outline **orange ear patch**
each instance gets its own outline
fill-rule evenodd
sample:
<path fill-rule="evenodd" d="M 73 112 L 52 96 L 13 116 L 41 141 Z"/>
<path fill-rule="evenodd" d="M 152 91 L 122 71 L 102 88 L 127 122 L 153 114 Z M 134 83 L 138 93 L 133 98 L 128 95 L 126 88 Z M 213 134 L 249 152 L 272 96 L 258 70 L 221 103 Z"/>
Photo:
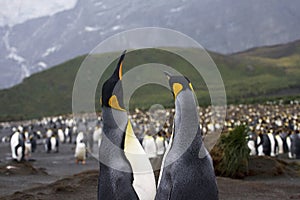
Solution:
<path fill-rule="evenodd" d="M 125 111 L 127 111 L 125 109 L 120 107 L 118 100 L 116 96 L 117 95 L 112 95 L 114 96 L 111 96 L 108 103 L 110 107 L 118 110 Z"/>
<path fill-rule="evenodd" d="M 123 62 L 121 62 L 119 69 L 119 79 L 122 80 L 122 72 Z"/>
<path fill-rule="evenodd" d="M 182 84 L 178 83 L 174 83 L 173 86 L 173 90 L 175 98 L 176 98 L 176 97 L 178 94 L 183 88 Z"/>

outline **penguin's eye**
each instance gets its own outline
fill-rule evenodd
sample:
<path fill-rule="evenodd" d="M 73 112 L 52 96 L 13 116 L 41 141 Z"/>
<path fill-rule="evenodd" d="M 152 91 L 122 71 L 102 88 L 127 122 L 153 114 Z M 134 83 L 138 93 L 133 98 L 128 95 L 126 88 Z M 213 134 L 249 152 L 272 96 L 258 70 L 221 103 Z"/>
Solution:
<path fill-rule="evenodd" d="M 173 91 L 175 99 L 178 94 L 183 88 L 182 84 L 178 83 L 174 83 L 173 86 Z"/>

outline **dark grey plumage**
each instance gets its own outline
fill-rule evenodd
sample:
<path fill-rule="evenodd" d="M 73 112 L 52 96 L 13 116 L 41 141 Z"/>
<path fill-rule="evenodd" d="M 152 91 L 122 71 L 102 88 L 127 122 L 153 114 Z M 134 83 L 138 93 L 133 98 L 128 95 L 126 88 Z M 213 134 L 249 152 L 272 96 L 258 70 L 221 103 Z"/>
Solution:
<path fill-rule="evenodd" d="M 120 75 L 122 71 L 122 62 L 125 56 L 125 51 L 120 58 L 116 68 L 112 75 L 104 84 L 102 90 L 102 106 L 103 128 L 103 135 L 99 151 L 100 163 L 99 161 L 100 169 L 98 183 L 98 200 L 110 200 L 114 199 L 118 200 L 131 199 L 138 199 L 138 196 L 133 187 L 133 175 L 131 166 L 124 153 L 124 140 L 128 120 L 126 110 L 120 110 L 111 107 L 110 98 L 114 95 L 123 108 L 123 92 Z"/>
<path fill-rule="evenodd" d="M 168 151 L 167 151 L 163 161 L 163 167 L 161 172 L 159 184 L 155 200 L 166 200 L 191 199 L 195 200 L 199 199 L 208 200 L 214 200 L 218 199 L 218 190 L 211 158 L 204 146 L 202 142 L 202 138 L 200 130 L 198 116 L 194 94 L 188 80 L 183 77 L 170 77 L 170 85 L 174 92 L 175 100 L 175 116 L 173 138 Z M 177 95 L 173 85 L 175 83 L 181 83 L 182 89 Z"/>

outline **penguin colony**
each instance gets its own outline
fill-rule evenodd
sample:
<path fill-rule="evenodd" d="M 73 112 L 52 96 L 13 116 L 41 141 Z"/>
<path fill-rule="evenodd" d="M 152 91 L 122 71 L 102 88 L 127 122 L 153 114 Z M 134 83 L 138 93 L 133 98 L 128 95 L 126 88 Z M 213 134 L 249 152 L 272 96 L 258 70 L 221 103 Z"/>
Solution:
<path fill-rule="evenodd" d="M 237 125 L 243 124 L 249 126 L 248 141 L 248 146 L 250 150 L 250 155 L 269 156 L 277 156 L 281 154 L 286 154 L 288 158 L 295 159 L 300 159 L 300 105 L 298 101 L 292 101 L 285 106 L 281 103 L 269 102 L 265 105 L 232 105 L 228 106 L 227 115 L 223 131 L 226 132 L 232 130 Z M 45 152 L 49 153 L 54 152 L 59 152 L 59 145 L 67 142 L 71 143 L 74 142 L 74 136 L 77 136 L 76 140 L 75 157 L 77 163 L 80 162 L 85 163 L 86 153 L 87 148 L 93 149 L 93 143 L 96 142 L 100 147 L 103 132 L 104 126 L 101 118 L 92 119 L 87 115 L 76 121 L 70 117 L 64 116 L 43 118 L 42 120 L 36 120 L 13 126 L 6 124 L 0 128 L 7 129 L 10 127 L 12 133 L 10 137 L 6 136 L 2 137 L 1 142 L 10 142 L 11 146 L 12 158 L 17 161 L 28 160 L 39 144 L 44 144 Z M 166 115 L 168 120 L 163 124 L 159 121 L 152 120 L 149 116 L 150 112 L 144 112 L 138 109 L 130 116 L 123 116 L 127 121 L 121 132 L 126 135 L 127 127 L 132 128 L 137 140 L 139 140 L 145 154 L 149 159 L 164 155 L 167 150 L 163 161 L 163 165 L 168 163 L 168 155 L 172 155 L 171 148 L 174 144 L 172 140 L 176 140 L 176 130 L 172 133 L 171 123 L 177 124 L 173 117 L 174 113 L 178 113 L 177 108 L 169 110 L 158 110 L 160 115 Z M 175 199 L 179 197 L 197 199 L 193 196 L 182 197 L 186 193 L 174 193 L 181 190 L 179 183 L 187 180 L 181 180 L 182 177 L 188 177 L 188 175 L 173 175 L 171 167 L 175 168 L 182 169 L 181 159 L 189 161 L 189 155 L 185 155 L 177 161 L 180 162 L 162 169 L 157 190 L 156 199 Z M 130 173 L 125 174 L 129 181 L 128 187 L 132 192 L 130 198 L 137 199 L 154 199 L 153 195 L 145 197 L 147 189 L 153 190 L 154 185 L 151 173 L 146 190 L 143 185 L 139 185 L 134 181 L 137 175 L 133 173 L 130 159 L 126 158 Z M 219 122 L 211 121 L 212 112 L 210 107 L 205 108 L 195 107 L 197 111 L 200 124 L 199 130 L 204 136 L 221 128 Z M 213 191 L 211 195 L 216 196 L 205 196 L 204 199 L 213 199 L 217 198 L 217 191 L 213 177 L 209 177 L 211 183 L 209 191 Z M 118 109 L 122 110 L 123 108 L 121 97 L 107 101 L 118 102 Z M 178 189 L 174 191 L 164 187 L 171 185 Z M 209 162 L 206 162 L 206 170 L 212 167 Z M 170 86 L 176 98 L 174 88 L 170 82 Z M 198 170 L 202 167 L 194 163 Z M 112 108 L 110 104 L 106 104 L 107 108 Z M 187 88 L 185 79 L 182 83 Z M 201 195 L 208 195 L 205 190 Z M 100 188 L 97 195 L 101 196 Z M 118 65 L 116 70 L 120 70 L 120 65 Z M 199 149 L 203 144 L 198 144 Z M 104 117 L 106 112 L 101 113 Z M 185 195 L 193 195 L 192 191 L 191 193 Z M 208 153 L 207 160 L 210 160 Z M 177 101 L 175 97 L 175 106 Z M 99 176 L 99 179 L 104 176 Z"/>
<path fill-rule="evenodd" d="M 269 139 L 265 136 L 270 136 L 275 138 L 276 147 L 272 154 L 274 156 L 282 155 L 288 158 L 293 159 L 300 156 L 299 144 L 300 114 L 300 104 L 296 101 L 286 104 L 279 104 L 275 102 L 264 105 L 229 105 L 227 115 L 223 132 L 228 132 L 238 125 L 243 124 L 249 126 L 248 145 L 250 150 L 250 155 L 271 156 L 271 147 L 268 147 Z M 76 121 L 70 116 L 65 116 L 49 117 L 39 120 L 35 120 L 24 122 L 17 124 L 3 123 L 0 128 L 0 132 L 5 134 L 1 137 L 1 142 L 5 143 L 12 142 L 12 146 L 18 146 L 20 152 L 26 140 L 27 144 L 31 143 L 31 155 L 38 148 L 47 152 L 56 152 L 56 148 L 46 147 L 47 141 L 52 135 L 56 138 L 56 127 L 67 126 L 61 129 L 66 133 L 66 142 L 74 143 L 77 134 L 81 131 L 85 133 L 91 126 L 95 147 L 99 146 L 101 140 L 102 128 L 101 116 L 97 119 L 92 119 L 90 116 L 86 115 Z M 153 150 L 150 151 L 145 145 L 149 146 L 156 151 L 156 156 L 161 156 L 168 145 L 171 134 L 171 130 L 173 121 L 174 109 L 164 110 L 157 110 L 161 115 L 165 115 L 168 120 L 162 124 L 159 121 L 151 120 L 149 112 L 135 109 L 133 113 L 129 116 L 135 133 L 138 138 L 143 145 L 147 153 L 152 151 L 148 157 L 153 157 Z M 212 114 L 210 107 L 204 108 L 198 107 L 199 119 L 201 131 L 204 136 L 212 132 L 219 130 L 220 126 L 217 122 L 212 122 L 210 118 Z M 15 154 L 15 148 L 11 149 L 13 159 L 19 160 L 16 157 L 21 154 Z M 266 137 L 265 145 L 262 145 L 262 138 Z M 29 137 L 25 138 L 25 132 L 29 132 Z M 60 141 L 56 144 L 65 144 Z M 263 146 L 265 146 L 265 154 L 263 151 Z M 20 156 L 25 159 L 25 151 L 24 156 Z M 26 158 L 30 158 L 29 154 Z M 18 138 L 20 137 L 20 143 Z"/>
<path fill-rule="evenodd" d="M 30 160 L 31 155 L 35 152 L 38 146 L 40 151 L 44 151 L 47 153 L 59 153 L 59 146 L 68 143 L 72 143 L 76 144 L 74 158 L 75 156 L 75 162 L 85 164 L 87 149 L 93 145 L 88 143 L 98 143 L 101 138 L 102 131 L 101 118 L 93 119 L 84 116 L 76 121 L 70 118 L 59 116 L 60 117 L 44 118 L 39 121 L 35 120 L 26 122 L 18 125 L 11 128 L 11 137 L 6 136 L 4 142 L 10 141 L 12 159 L 19 162 L 26 160 Z M 89 135 L 91 135 L 92 141 L 88 141 Z M 9 126 L 2 129 L 4 130 L 10 129 Z M 93 130 L 89 132 L 88 129 Z M 76 135 L 76 139 L 72 139 L 75 137 Z M 94 152 L 94 149 L 90 150 Z"/>
<path fill-rule="evenodd" d="M 230 106 L 225 126 L 226 131 L 232 130 L 234 126 L 242 124 L 249 126 L 248 137 L 248 146 L 250 150 L 250 155 L 267 156 L 283 156 L 292 159 L 300 159 L 300 116 L 299 111 L 300 109 L 299 102 L 295 101 L 288 105 L 276 104 L 269 102 L 269 105 L 248 105 Z"/>

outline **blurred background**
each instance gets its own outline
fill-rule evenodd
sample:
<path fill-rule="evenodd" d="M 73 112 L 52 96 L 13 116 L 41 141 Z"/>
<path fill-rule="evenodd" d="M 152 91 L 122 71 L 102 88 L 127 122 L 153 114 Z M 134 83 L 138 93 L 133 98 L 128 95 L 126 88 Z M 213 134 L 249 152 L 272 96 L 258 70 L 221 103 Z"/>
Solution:
<path fill-rule="evenodd" d="M 0 87 L 5 90 L 0 91 L 0 116 L 3 120 L 71 112 L 71 94 L 75 75 L 86 54 L 90 52 L 97 44 L 116 33 L 134 28 L 152 26 L 168 28 L 179 31 L 191 37 L 201 44 L 210 54 L 219 68 L 224 81 L 229 102 L 233 103 L 258 100 L 266 101 L 275 97 L 297 96 L 299 92 L 299 47 L 300 31 L 298 10 L 300 3 L 296 0 L 287 1 L 275 0 L 260 1 L 254 0 L 243 2 L 235 0 L 226 1 L 214 0 L 189 1 L 175 0 L 171 2 L 165 1 L 115 1 L 77 0 L 41 2 L 37 0 L 25 1 L 9 1 L 3 0 L 1 4 L 0 23 L 0 39 Z M 187 71 L 186 75 L 191 77 L 192 72 Z M 204 103 L 209 104 L 209 98 L 205 102 L 199 98 Z M 196 85 L 196 92 L 201 86 Z M 63 106 L 57 107 L 63 102 Z"/>

